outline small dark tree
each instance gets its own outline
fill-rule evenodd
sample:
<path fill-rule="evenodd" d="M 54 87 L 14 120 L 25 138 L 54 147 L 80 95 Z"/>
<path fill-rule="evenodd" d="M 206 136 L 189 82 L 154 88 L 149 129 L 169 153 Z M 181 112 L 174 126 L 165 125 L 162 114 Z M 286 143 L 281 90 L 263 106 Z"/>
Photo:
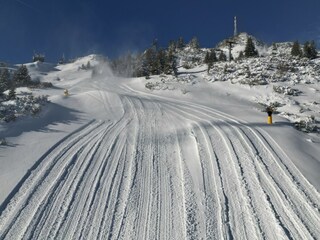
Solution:
<path fill-rule="evenodd" d="M 153 48 L 150 48 L 146 50 L 142 57 L 142 63 L 141 70 L 142 76 L 148 76 L 153 74 L 157 74 L 157 57 L 156 53 Z"/>
<path fill-rule="evenodd" d="M 278 49 L 277 45 L 274 41 L 272 44 L 272 49 L 273 51 L 277 51 Z"/>
<path fill-rule="evenodd" d="M 86 67 L 87 70 L 91 69 L 91 65 L 90 61 L 88 61 Z"/>
<path fill-rule="evenodd" d="M 315 41 L 311 41 L 310 46 L 311 57 L 312 59 L 317 58 L 318 53 L 316 47 L 317 49 Z"/>
<path fill-rule="evenodd" d="M 307 41 L 304 43 L 303 50 L 304 57 L 307 57 L 308 59 L 309 49 L 309 43 L 310 45 L 309 41 Z"/>
<path fill-rule="evenodd" d="M 172 75 L 176 76 L 178 72 L 177 67 L 176 61 L 176 57 L 173 51 L 168 50 L 166 54 L 166 60 L 164 68 L 164 73 L 167 74 L 174 74 Z"/>
<path fill-rule="evenodd" d="M 245 52 L 244 52 L 246 57 L 254 57 L 258 56 L 258 53 L 253 42 L 251 37 L 248 37 L 247 42 L 245 48 Z"/>
<path fill-rule="evenodd" d="M 209 74 L 209 72 L 212 67 L 215 61 L 216 63 L 217 59 L 216 55 L 215 50 L 211 50 L 210 52 L 207 52 L 204 60 L 204 63 L 207 64 L 208 67 L 207 71 Z"/>
<path fill-rule="evenodd" d="M 238 58 L 240 60 L 244 58 L 244 55 L 243 51 L 240 51 Z"/>
<path fill-rule="evenodd" d="M 31 84 L 31 78 L 28 71 L 27 67 L 25 65 L 21 65 L 16 71 L 13 76 L 13 81 L 15 82 L 16 86 L 25 86 Z"/>
<path fill-rule="evenodd" d="M 8 89 L 9 89 L 10 74 L 8 69 L 7 68 L 3 68 L 2 70 L 1 68 L 0 75 L 0 95 L 5 91 Z"/>
<path fill-rule="evenodd" d="M 193 37 L 189 43 L 189 46 L 194 49 L 199 49 L 200 47 L 199 41 L 198 41 L 197 37 Z"/>
<path fill-rule="evenodd" d="M 185 47 L 185 43 L 183 38 L 181 37 L 180 36 L 177 42 L 177 48 L 179 49 L 183 49 Z"/>
<path fill-rule="evenodd" d="M 66 62 L 64 54 L 63 54 L 59 61 L 57 62 L 60 64 L 65 64 Z"/>
<path fill-rule="evenodd" d="M 278 48 L 276 43 L 272 43 L 272 54 L 275 55 L 277 54 Z"/>
<path fill-rule="evenodd" d="M 159 74 L 159 68 L 160 70 L 159 62 L 157 57 L 158 53 L 158 42 L 156 38 L 153 42 L 151 47 L 145 51 L 144 56 L 144 65 L 149 76 L 150 75 L 154 75 Z"/>
<path fill-rule="evenodd" d="M 208 64 L 210 56 L 210 52 L 206 52 L 205 58 L 204 59 L 204 63 L 207 64 Z"/>
<path fill-rule="evenodd" d="M 314 41 L 309 42 L 307 41 L 304 45 L 303 50 L 304 56 L 310 59 L 314 59 L 318 56 L 317 55 L 316 45 Z"/>
<path fill-rule="evenodd" d="M 8 100 L 12 100 L 16 99 L 16 97 L 15 86 L 13 82 L 10 87 L 10 89 L 8 95 Z"/>
<path fill-rule="evenodd" d="M 159 51 L 157 53 L 157 60 L 158 72 L 161 73 L 165 73 L 165 67 L 167 63 L 167 59 L 166 52 L 164 49 L 159 49 Z M 173 48 L 172 51 L 174 51 Z"/>
<path fill-rule="evenodd" d="M 149 75 L 149 71 L 147 67 L 147 63 L 145 57 L 145 53 L 139 53 L 141 54 L 137 55 L 134 65 L 133 76 L 136 77 L 142 77 L 144 76 Z"/>
<path fill-rule="evenodd" d="M 291 55 L 294 56 L 301 57 L 302 55 L 302 51 L 300 47 L 300 45 L 298 41 L 295 41 L 292 46 L 291 51 Z"/>
<path fill-rule="evenodd" d="M 227 61 L 227 57 L 225 53 L 222 51 L 221 52 L 219 56 L 219 61 Z"/>
<path fill-rule="evenodd" d="M 170 51 L 175 52 L 177 48 L 177 43 L 176 42 L 171 40 L 169 43 L 168 47 L 168 51 Z"/>

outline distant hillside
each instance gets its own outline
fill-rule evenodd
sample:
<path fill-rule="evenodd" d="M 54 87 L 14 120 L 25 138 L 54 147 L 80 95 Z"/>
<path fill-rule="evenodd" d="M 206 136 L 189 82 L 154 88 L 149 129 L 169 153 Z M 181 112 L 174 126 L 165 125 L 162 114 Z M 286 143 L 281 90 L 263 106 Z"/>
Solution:
<path fill-rule="evenodd" d="M 239 33 L 238 35 L 225 39 L 217 44 L 215 48 L 224 51 L 228 56 L 229 52 L 229 42 L 233 42 L 232 45 L 232 55 L 234 59 L 238 58 L 240 52 L 245 50 L 245 48 L 247 41 L 249 37 L 252 39 L 255 46 L 259 53 L 259 55 L 266 55 L 268 51 L 268 45 L 254 37 L 254 36 L 247 34 L 249 33 L 242 32 L 244 33 Z"/>

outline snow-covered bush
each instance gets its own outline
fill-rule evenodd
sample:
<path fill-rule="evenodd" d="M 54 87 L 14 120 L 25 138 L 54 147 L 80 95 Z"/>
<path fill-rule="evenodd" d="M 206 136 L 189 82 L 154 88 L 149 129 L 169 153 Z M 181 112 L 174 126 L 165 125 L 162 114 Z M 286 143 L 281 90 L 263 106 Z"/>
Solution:
<path fill-rule="evenodd" d="M 301 93 L 300 91 L 296 89 L 292 89 L 291 87 L 287 86 L 273 86 L 273 90 L 278 93 L 286 95 L 290 95 L 297 96 Z"/>
<path fill-rule="evenodd" d="M 42 96 L 38 96 L 36 97 L 32 95 L 26 95 L 28 96 L 18 97 L 15 100 L 7 101 L 0 103 L 0 121 L 8 122 L 16 120 L 16 118 L 21 117 L 19 116 L 35 115 L 41 111 L 42 106 L 46 104 L 48 101 L 48 97 L 43 95 Z"/>
<path fill-rule="evenodd" d="M 239 83 L 243 84 L 247 84 L 251 86 L 260 85 L 264 85 L 268 84 L 266 80 L 263 78 L 246 78 L 244 79 L 239 81 Z"/>
<path fill-rule="evenodd" d="M 155 84 L 151 82 L 147 82 L 145 85 L 146 88 L 150 90 L 154 90 L 157 85 L 158 84 Z"/>
<path fill-rule="evenodd" d="M 318 130 L 318 128 L 316 124 L 315 118 L 314 116 L 310 116 L 310 117 L 305 118 L 295 122 L 295 126 L 298 130 L 309 133 L 310 132 L 317 132 Z"/>

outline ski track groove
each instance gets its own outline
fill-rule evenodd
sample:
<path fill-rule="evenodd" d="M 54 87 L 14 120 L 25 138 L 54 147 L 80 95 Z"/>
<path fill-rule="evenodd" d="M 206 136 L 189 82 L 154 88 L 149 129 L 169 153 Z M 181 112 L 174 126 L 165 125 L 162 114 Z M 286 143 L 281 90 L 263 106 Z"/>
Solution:
<path fill-rule="evenodd" d="M 171 175 L 171 184 L 173 189 L 171 190 L 172 200 L 176 199 L 172 204 L 177 206 L 172 206 L 172 215 L 178 212 L 180 214 L 172 219 L 172 229 L 174 237 L 171 239 L 187 239 L 187 210 L 186 206 L 187 202 L 186 197 L 186 185 L 185 176 L 187 173 L 184 157 L 182 151 L 182 146 L 183 146 L 181 138 L 179 137 L 180 135 L 177 130 L 177 126 L 173 126 L 172 133 L 172 137 L 170 136 L 172 143 L 169 144 L 173 146 L 174 154 L 177 158 L 177 163 L 171 168 L 167 170 L 172 171 Z M 177 120 L 174 113 L 171 112 L 171 110 L 166 109 L 163 113 L 167 118 L 168 121 L 174 125 L 176 125 L 175 121 Z"/>
<path fill-rule="evenodd" d="M 137 109 L 138 115 L 139 120 L 143 123 L 142 129 L 139 133 L 138 138 L 138 142 L 137 171 L 141 173 L 142 178 L 136 179 L 137 181 L 135 185 L 136 190 L 138 194 L 137 218 L 134 224 L 134 228 L 137 229 L 136 232 L 135 238 L 149 239 L 149 234 L 147 226 L 149 225 L 153 226 L 150 220 L 151 209 L 152 193 L 150 187 L 152 180 L 152 164 L 150 164 L 150 160 L 154 157 L 154 152 L 151 144 L 154 140 L 154 134 L 151 134 L 152 130 L 151 127 L 155 122 L 149 122 L 149 124 L 145 124 L 145 114 L 144 110 L 146 107 L 143 102 L 139 99 L 134 99 L 133 103 Z"/>
<path fill-rule="evenodd" d="M 127 225 L 125 219 L 129 219 L 128 223 L 133 221 L 130 218 L 129 214 L 132 210 L 129 209 L 130 197 L 132 193 L 133 185 L 137 175 L 137 172 L 135 166 L 135 162 L 137 154 L 137 142 L 139 127 L 139 121 L 138 117 L 137 112 L 132 102 L 127 97 L 123 97 L 122 102 L 123 106 L 130 106 L 125 109 L 131 109 L 132 124 L 133 134 L 129 135 L 127 139 L 129 143 L 130 153 L 126 161 L 129 162 L 128 166 L 127 179 L 127 183 L 126 199 L 123 205 L 123 216 L 119 225 L 120 227 L 116 239 L 123 239 L 129 229 Z M 132 236 L 129 232 L 127 236 Z"/>
<path fill-rule="evenodd" d="M 209 137 L 206 130 L 200 125 L 194 122 L 195 126 L 193 128 L 196 134 L 195 136 L 199 151 L 199 155 L 202 168 L 203 178 L 204 191 L 205 195 L 205 204 L 206 208 L 205 212 L 205 216 L 207 220 L 206 225 L 206 238 L 211 237 L 215 239 L 219 239 L 222 235 L 222 230 L 218 227 L 222 225 L 221 216 L 213 217 L 216 213 L 220 213 L 221 209 L 217 191 L 215 179 L 213 177 L 217 172 L 213 169 L 212 163 L 214 160 L 214 154 L 212 150 L 212 146 L 209 142 Z M 212 177 L 215 181 L 211 181 Z M 214 192 L 217 195 L 213 195 Z"/>
<path fill-rule="evenodd" d="M 168 225 L 167 229 L 167 233 L 164 239 L 179 239 L 185 235 L 185 202 L 184 189 L 181 184 L 181 177 L 182 179 L 181 170 L 180 147 L 177 141 L 177 135 L 175 123 L 176 119 L 171 115 L 161 106 L 160 109 L 161 114 L 160 118 L 166 120 L 163 127 L 169 132 L 167 133 L 160 132 L 159 140 L 164 138 L 168 140 L 164 143 L 160 142 L 160 147 L 165 147 L 158 152 L 165 155 L 159 157 L 159 161 L 166 163 L 161 165 L 164 170 L 162 174 L 165 179 L 166 177 L 166 189 L 165 193 L 168 197 L 168 206 L 163 207 L 168 212 L 164 218 L 170 220 L 170 222 L 166 223 Z M 162 185 L 162 181 L 160 179 L 159 183 L 160 187 Z M 168 126 L 167 122 L 171 122 L 173 124 Z M 178 163 L 172 160 L 174 159 L 178 159 Z M 159 237 L 161 237 L 161 233 L 159 230 Z M 183 201 L 181 203 L 181 197 Z"/>
<path fill-rule="evenodd" d="M 181 147 L 178 140 L 177 123 L 176 124 L 177 119 L 174 114 L 169 114 L 167 109 L 166 111 L 163 111 L 163 115 L 165 115 L 168 121 L 173 124 L 171 132 L 173 134 L 169 134 L 170 141 L 168 146 L 172 146 L 172 151 L 173 151 L 172 155 L 174 155 L 178 161 L 171 167 L 167 166 L 168 170 L 170 172 L 170 186 L 172 186 L 171 192 L 172 200 L 172 217 L 172 227 L 171 231 L 173 232 L 173 236 L 170 237 L 173 239 L 186 239 L 186 202 L 184 182 L 184 174 L 183 170 L 185 166 L 182 159 L 181 151 Z M 170 155 L 167 157 L 170 158 Z"/>

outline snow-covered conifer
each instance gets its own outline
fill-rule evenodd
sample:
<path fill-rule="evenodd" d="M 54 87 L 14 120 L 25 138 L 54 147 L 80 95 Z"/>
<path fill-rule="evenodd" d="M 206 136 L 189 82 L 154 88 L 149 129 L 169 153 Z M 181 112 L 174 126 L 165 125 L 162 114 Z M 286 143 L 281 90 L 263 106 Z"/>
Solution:
<path fill-rule="evenodd" d="M 8 95 L 8 100 L 12 100 L 16 99 L 16 94 L 15 87 L 13 84 L 10 88 Z"/>
<path fill-rule="evenodd" d="M 222 51 L 219 56 L 219 61 L 227 61 L 227 57 L 225 53 Z"/>
<path fill-rule="evenodd" d="M 31 83 L 31 78 L 28 71 L 27 67 L 25 65 L 21 65 L 16 71 L 13 76 L 13 81 L 15 82 L 16 86 L 23 86 L 27 85 Z"/>
<path fill-rule="evenodd" d="M 303 50 L 304 54 L 304 56 L 310 59 L 314 59 L 318 56 L 317 55 L 316 45 L 314 41 L 309 42 L 308 40 L 307 43 L 306 41 L 303 48 L 304 52 Z"/>
<path fill-rule="evenodd" d="M 300 45 L 298 41 L 295 41 L 292 46 L 291 51 L 291 55 L 294 56 L 301 57 L 302 55 L 302 51 L 300 47 Z"/>
<path fill-rule="evenodd" d="M 2 69 L 1 68 L 0 75 L 0 96 L 1 94 L 1 93 L 5 91 L 9 88 L 10 74 L 8 69 L 6 68 Z"/>
<path fill-rule="evenodd" d="M 194 49 L 199 49 L 200 48 L 200 44 L 197 37 L 193 37 L 189 43 L 189 45 L 188 43 L 189 47 L 193 48 Z"/>
<path fill-rule="evenodd" d="M 246 57 L 253 57 L 258 56 L 258 53 L 253 42 L 251 37 L 248 37 L 247 42 L 245 47 L 245 51 L 244 52 Z"/>
<path fill-rule="evenodd" d="M 177 42 L 177 48 L 179 49 L 183 49 L 185 47 L 185 43 L 183 37 L 179 37 L 179 38 Z"/>

